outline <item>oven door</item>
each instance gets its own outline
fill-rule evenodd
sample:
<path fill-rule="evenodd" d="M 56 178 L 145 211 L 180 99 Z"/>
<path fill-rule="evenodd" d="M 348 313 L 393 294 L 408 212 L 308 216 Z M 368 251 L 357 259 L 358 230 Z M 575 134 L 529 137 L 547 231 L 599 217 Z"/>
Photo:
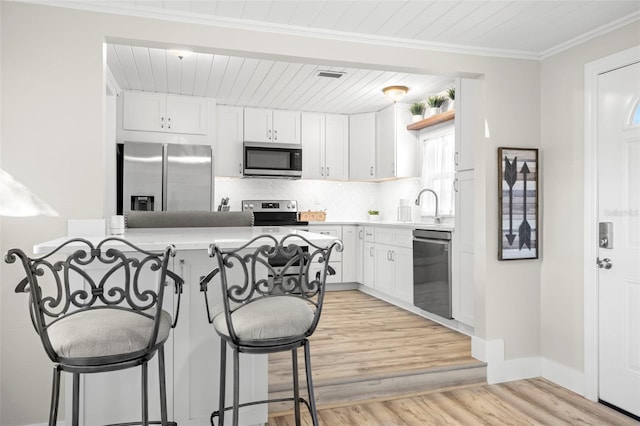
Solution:
<path fill-rule="evenodd" d="M 300 145 L 296 144 L 260 143 L 253 143 L 245 142 L 243 147 L 244 151 L 244 176 L 263 177 L 275 177 L 298 178 L 302 177 L 302 150 Z"/>

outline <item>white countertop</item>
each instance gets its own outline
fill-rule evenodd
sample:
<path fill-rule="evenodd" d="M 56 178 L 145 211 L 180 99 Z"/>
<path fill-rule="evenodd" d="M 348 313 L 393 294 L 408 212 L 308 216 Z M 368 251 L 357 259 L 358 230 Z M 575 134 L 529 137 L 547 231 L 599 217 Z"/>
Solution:
<path fill-rule="evenodd" d="M 308 226 L 332 226 L 349 225 L 372 226 L 378 226 L 395 227 L 413 229 L 417 229 L 436 230 L 453 232 L 455 230 L 453 221 L 439 224 L 420 222 L 408 222 L 386 221 L 381 221 L 335 220 L 329 221 L 310 221 Z"/>
<path fill-rule="evenodd" d="M 127 229 L 124 234 L 113 236 L 122 238 L 145 250 L 163 250 L 167 245 L 172 244 L 179 250 L 207 250 L 210 244 L 215 243 L 225 249 L 236 248 L 242 246 L 253 238 L 263 234 L 269 234 L 279 239 L 288 234 L 294 234 L 299 235 L 320 246 L 323 246 L 336 239 L 334 237 L 283 227 L 266 227 L 257 226 L 253 227 L 228 227 L 206 228 L 163 228 Z M 50 251 L 72 237 L 62 237 L 56 239 L 40 243 L 34 246 L 34 253 L 39 254 Z M 85 238 L 93 243 L 97 243 L 108 236 L 91 236 Z M 118 244 L 110 245 L 117 248 Z"/>

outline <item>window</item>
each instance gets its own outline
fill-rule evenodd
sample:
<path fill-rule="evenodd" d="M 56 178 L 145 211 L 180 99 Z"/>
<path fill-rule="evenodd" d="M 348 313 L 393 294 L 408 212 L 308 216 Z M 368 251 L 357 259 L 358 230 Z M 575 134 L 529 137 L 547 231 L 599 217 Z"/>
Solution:
<path fill-rule="evenodd" d="M 453 216 L 455 212 L 455 201 L 453 185 L 455 177 L 455 165 L 454 161 L 455 147 L 455 135 L 453 125 L 448 125 L 427 135 L 422 141 L 422 152 L 421 187 L 433 189 L 438 194 L 439 216 Z M 433 216 L 435 211 L 435 201 L 432 195 L 425 192 L 421 198 L 421 216 Z"/>
<path fill-rule="evenodd" d="M 630 117 L 628 125 L 628 127 L 636 127 L 640 126 L 640 96 L 634 103 Z"/>

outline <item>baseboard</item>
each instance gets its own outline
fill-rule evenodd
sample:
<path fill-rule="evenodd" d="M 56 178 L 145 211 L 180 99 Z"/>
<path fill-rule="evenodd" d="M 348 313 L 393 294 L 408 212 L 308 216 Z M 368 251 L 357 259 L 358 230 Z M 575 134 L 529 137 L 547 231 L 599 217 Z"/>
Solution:
<path fill-rule="evenodd" d="M 486 341 L 477 337 L 472 337 L 472 356 L 475 358 L 487 363 L 487 383 L 492 384 L 524 379 L 539 377 L 541 376 L 541 362 L 540 357 L 534 357 L 520 358 L 508 360 L 504 360 L 504 341 L 500 339 Z"/>
<path fill-rule="evenodd" d="M 541 358 L 541 376 L 546 379 L 578 394 L 585 396 L 586 394 L 586 377 L 584 372 L 576 370 L 546 358 Z"/>

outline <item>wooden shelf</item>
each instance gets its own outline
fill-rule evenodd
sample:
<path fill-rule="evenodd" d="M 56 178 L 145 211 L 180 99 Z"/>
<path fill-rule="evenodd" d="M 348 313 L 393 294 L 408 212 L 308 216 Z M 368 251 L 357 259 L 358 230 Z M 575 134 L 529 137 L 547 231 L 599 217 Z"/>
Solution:
<path fill-rule="evenodd" d="M 450 110 L 424 119 L 420 121 L 407 125 L 407 130 L 421 130 L 421 129 L 439 124 L 455 119 L 455 110 Z"/>

